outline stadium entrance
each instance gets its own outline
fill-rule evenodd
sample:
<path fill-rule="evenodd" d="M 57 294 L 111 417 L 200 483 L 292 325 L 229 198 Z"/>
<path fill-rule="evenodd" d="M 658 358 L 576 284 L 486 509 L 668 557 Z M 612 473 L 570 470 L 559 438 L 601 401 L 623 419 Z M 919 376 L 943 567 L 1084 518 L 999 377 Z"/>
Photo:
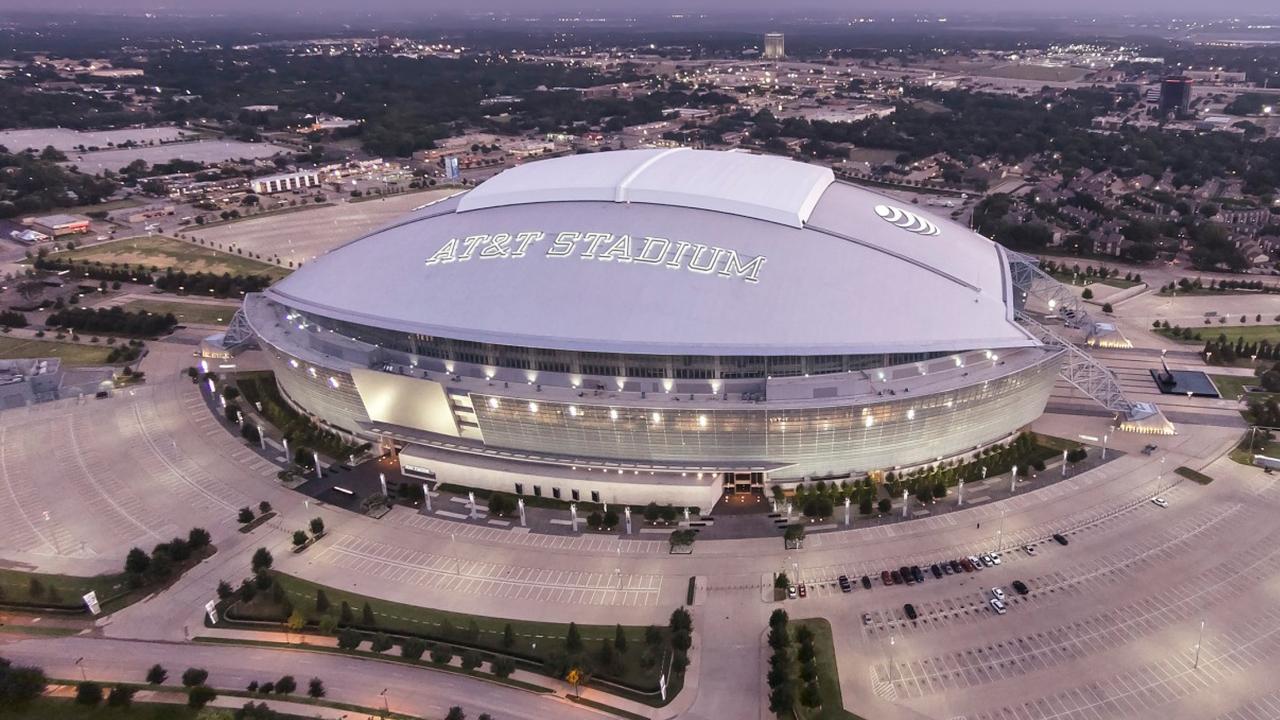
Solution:
<path fill-rule="evenodd" d="M 723 476 L 723 487 L 725 496 L 758 494 L 763 496 L 765 476 L 764 472 L 725 472 Z"/>

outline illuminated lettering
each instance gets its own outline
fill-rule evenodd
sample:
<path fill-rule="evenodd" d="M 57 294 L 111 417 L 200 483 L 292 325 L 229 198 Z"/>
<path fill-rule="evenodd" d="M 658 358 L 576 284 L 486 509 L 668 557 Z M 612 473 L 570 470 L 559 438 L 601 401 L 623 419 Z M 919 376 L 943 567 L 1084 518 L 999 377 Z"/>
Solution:
<path fill-rule="evenodd" d="M 670 240 L 662 237 L 596 232 L 563 231 L 556 234 L 543 254 L 547 257 L 571 257 L 621 263 L 636 263 L 735 279 L 752 284 L 758 283 L 767 256 L 740 256 L 737 251 L 703 243 Z M 466 261 L 478 258 L 484 260 L 526 257 L 534 244 L 539 243 L 548 236 L 543 231 L 525 231 L 516 233 L 476 234 L 460 238 L 451 238 L 424 262 L 428 266 Z"/>
<path fill-rule="evenodd" d="M 456 253 L 458 241 L 455 237 L 446 243 L 432 256 L 426 260 L 426 265 L 430 266 L 440 263 L 448 263 L 456 261 Z"/>
<path fill-rule="evenodd" d="M 510 249 L 509 244 L 511 240 L 511 235 L 504 233 L 489 236 L 488 244 L 480 251 L 479 256 L 482 259 L 500 257 L 498 258 L 510 257 Z"/>
<path fill-rule="evenodd" d="M 713 273 L 717 259 L 721 251 L 717 248 L 711 248 L 705 245 L 700 244 L 696 244 L 694 253 L 689 262 L 688 269 L 695 272 L 706 274 Z M 705 251 L 709 251 L 709 260 L 703 262 L 699 259 Z"/>
<path fill-rule="evenodd" d="M 489 235 L 474 235 L 466 237 L 463 241 L 464 251 L 456 259 L 462 261 L 468 260 L 473 256 L 476 246 L 488 240 Z"/>
<path fill-rule="evenodd" d="M 612 240 L 613 236 L 611 233 L 588 233 L 582 237 L 588 244 L 587 250 L 582 254 L 582 258 L 587 259 L 594 258 L 597 250 L 602 243 L 608 240 Z"/>
<path fill-rule="evenodd" d="M 553 241 L 552 247 L 548 249 L 546 255 L 549 257 L 567 257 L 572 254 L 575 247 L 575 243 L 582 235 L 576 232 L 560 232 Z"/>
<path fill-rule="evenodd" d="M 736 251 L 721 249 L 720 256 L 726 259 L 718 273 L 721 277 L 742 277 L 747 283 L 757 283 L 760 271 L 766 260 L 766 256 L 756 256 L 743 265 Z"/>
<path fill-rule="evenodd" d="M 541 241 L 546 235 L 542 232 L 521 232 L 516 237 L 516 245 L 511 257 L 524 257 L 528 248 L 531 243 Z"/>
<path fill-rule="evenodd" d="M 631 237 L 628 235 L 622 235 L 614 242 L 612 246 L 599 257 L 600 260 L 607 261 L 613 260 L 619 262 L 628 263 L 632 261 L 633 257 L 631 251 Z"/>
<path fill-rule="evenodd" d="M 640 254 L 634 258 L 635 262 L 640 263 L 657 265 L 662 263 L 670 244 L 668 240 L 664 238 L 654 237 L 645 237 L 643 246 Z"/>

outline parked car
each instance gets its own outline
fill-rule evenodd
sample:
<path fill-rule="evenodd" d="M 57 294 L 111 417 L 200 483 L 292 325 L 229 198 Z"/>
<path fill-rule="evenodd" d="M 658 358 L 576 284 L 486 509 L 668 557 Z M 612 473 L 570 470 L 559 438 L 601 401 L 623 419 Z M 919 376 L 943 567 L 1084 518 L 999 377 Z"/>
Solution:
<path fill-rule="evenodd" d="M 872 581 L 868 575 L 864 575 L 861 579 L 861 583 L 865 589 L 872 589 Z"/>
<path fill-rule="evenodd" d="M 990 555 L 984 554 L 978 557 L 978 561 L 985 567 L 991 567 L 995 564 Z"/>
<path fill-rule="evenodd" d="M 1006 613 L 1006 606 L 1001 600 L 993 598 L 988 602 L 992 608 L 997 614 L 1002 615 Z"/>
<path fill-rule="evenodd" d="M 949 565 L 954 573 L 959 573 L 964 571 L 963 564 L 958 560 L 949 560 Z"/>
<path fill-rule="evenodd" d="M 848 577 L 845 575 L 840 575 L 838 578 L 838 583 L 843 593 L 847 593 L 851 592 L 853 588 Z"/>
<path fill-rule="evenodd" d="M 969 556 L 968 559 L 970 563 L 974 568 L 976 570 L 980 570 L 984 568 L 983 564 L 979 558 L 975 556 Z"/>
<path fill-rule="evenodd" d="M 805 584 L 802 583 L 798 585 L 798 589 L 799 597 L 803 598 L 807 597 L 807 592 Z"/>
<path fill-rule="evenodd" d="M 916 620 L 918 616 L 917 612 L 913 605 L 909 603 L 904 604 L 904 612 L 909 620 Z"/>
<path fill-rule="evenodd" d="M 935 578 L 941 578 L 944 574 L 938 563 L 934 563 L 930 567 L 931 572 Z"/>
<path fill-rule="evenodd" d="M 993 597 L 994 598 L 1003 602 L 1005 599 L 1005 594 L 1002 588 L 998 587 L 993 587 L 990 591 Z"/>
<path fill-rule="evenodd" d="M 999 566 L 1002 562 L 1000 555 L 997 553 L 992 553 L 988 555 L 993 565 Z"/>
<path fill-rule="evenodd" d="M 902 566 L 897 571 L 903 579 L 906 584 L 911 585 L 915 584 L 915 579 L 908 567 Z"/>
<path fill-rule="evenodd" d="M 1146 455 L 1150 455 L 1159 447 L 1154 444 L 1147 444 L 1142 450 L 1142 454 Z"/>
<path fill-rule="evenodd" d="M 798 594 L 796 586 L 790 585 L 787 589 L 787 595 L 789 599 L 796 599 Z"/>
<path fill-rule="evenodd" d="M 1018 594 L 1023 595 L 1028 594 L 1029 590 L 1027 585 L 1023 581 L 1019 580 L 1014 580 L 1011 584 L 1013 588 Z"/>
<path fill-rule="evenodd" d="M 883 585 L 888 586 L 894 584 L 890 571 L 884 570 L 881 574 L 881 580 Z"/>
<path fill-rule="evenodd" d="M 972 562 L 969 558 L 962 558 L 959 563 L 965 572 L 973 572 L 975 568 Z"/>
<path fill-rule="evenodd" d="M 1023 548 L 1027 555 L 1032 556 L 1036 556 L 1036 550 L 1034 546 L 1030 545 L 1024 545 Z"/>
<path fill-rule="evenodd" d="M 862 616 L 862 621 L 864 625 L 870 625 L 872 621 L 871 613 L 865 611 Z"/>
<path fill-rule="evenodd" d="M 944 561 L 941 565 L 944 574 L 949 575 L 953 574 L 954 572 L 951 561 Z"/>
<path fill-rule="evenodd" d="M 1155 497 L 1150 501 L 1154 504 L 1162 508 L 1168 508 L 1168 502 L 1162 497 Z"/>
<path fill-rule="evenodd" d="M 892 579 L 892 584 L 903 584 L 904 580 L 899 570 L 893 570 L 889 572 Z"/>
<path fill-rule="evenodd" d="M 1053 539 L 1061 545 L 1065 546 L 1069 544 L 1068 539 L 1064 536 L 1058 533 L 1054 533 L 1052 536 Z"/>
<path fill-rule="evenodd" d="M 918 583 L 923 582 L 924 578 L 923 573 L 920 567 L 912 565 L 910 569 L 911 574 L 914 581 Z"/>

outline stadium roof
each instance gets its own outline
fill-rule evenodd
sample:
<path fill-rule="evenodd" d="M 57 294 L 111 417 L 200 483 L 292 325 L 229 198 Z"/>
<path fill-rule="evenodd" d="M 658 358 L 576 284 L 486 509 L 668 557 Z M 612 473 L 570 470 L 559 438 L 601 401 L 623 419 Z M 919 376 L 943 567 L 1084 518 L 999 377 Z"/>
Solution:
<path fill-rule="evenodd" d="M 855 186 L 833 181 L 829 170 L 782 159 L 734 152 L 645 150 L 612 152 L 534 162 L 500 174 L 469 193 L 423 207 L 404 220 L 337 249 L 297 270 L 267 291 L 272 299 L 317 315 L 419 334 L 527 347 L 618 353 L 753 355 L 872 354 L 1031 346 L 1039 343 L 1013 321 L 1006 262 L 999 246 L 959 225 Z"/>

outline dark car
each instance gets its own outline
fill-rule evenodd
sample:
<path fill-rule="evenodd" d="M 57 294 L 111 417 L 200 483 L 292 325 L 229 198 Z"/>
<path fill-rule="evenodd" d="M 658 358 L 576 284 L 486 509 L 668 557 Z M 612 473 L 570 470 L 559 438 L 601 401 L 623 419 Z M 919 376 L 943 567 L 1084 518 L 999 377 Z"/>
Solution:
<path fill-rule="evenodd" d="M 903 576 L 899 570 L 893 570 L 889 572 L 892 579 L 892 584 L 903 584 L 904 580 Z"/>
<path fill-rule="evenodd" d="M 888 586 L 893 584 L 893 580 L 890 571 L 884 570 L 881 574 L 882 585 Z"/>
<path fill-rule="evenodd" d="M 108 398 L 110 394 L 107 390 L 101 390 L 95 393 L 95 398 L 100 399 Z"/>
<path fill-rule="evenodd" d="M 917 612 L 913 605 L 909 603 L 904 605 L 904 612 L 909 620 L 916 620 L 918 616 Z"/>
<path fill-rule="evenodd" d="M 949 566 L 952 570 L 953 573 L 958 573 L 963 572 L 963 567 L 961 563 L 957 560 L 949 560 Z"/>
<path fill-rule="evenodd" d="M 934 563 L 930 567 L 931 572 L 935 578 L 941 578 L 944 574 L 938 563 Z"/>
<path fill-rule="evenodd" d="M 907 584 L 911 585 L 915 584 L 916 580 L 909 567 L 903 566 L 897 570 Z"/>
<path fill-rule="evenodd" d="M 1013 588 L 1018 594 L 1023 595 L 1027 595 L 1029 591 L 1028 587 L 1023 581 L 1019 580 L 1014 580 L 1011 584 Z"/>
<path fill-rule="evenodd" d="M 910 570 L 914 581 L 918 583 L 924 581 L 923 572 L 919 566 L 911 566 Z"/>
<path fill-rule="evenodd" d="M 861 583 L 865 589 L 872 589 L 872 581 L 868 575 L 864 575 L 861 579 Z"/>
<path fill-rule="evenodd" d="M 838 582 L 840 587 L 843 592 L 848 593 L 852 591 L 852 586 L 849 579 L 846 575 L 840 575 L 838 578 Z"/>
<path fill-rule="evenodd" d="M 1068 545 L 1068 539 L 1064 536 L 1058 533 L 1054 533 L 1052 536 L 1055 541 L 1064 546 Z"/>
<path fill-rule="evenodd" d="M 942 570 L 946 575 L 950 575 L 954 573 L 952 566 L 950 561 L 944 561 L 941 565 Z"/>
<path fill-rule="evenodd" d="M 959 561 L 961 566 L 965 572 L 972 572 L 976 569 L 972 562 L 968 558 L 964 558 Z"/>

